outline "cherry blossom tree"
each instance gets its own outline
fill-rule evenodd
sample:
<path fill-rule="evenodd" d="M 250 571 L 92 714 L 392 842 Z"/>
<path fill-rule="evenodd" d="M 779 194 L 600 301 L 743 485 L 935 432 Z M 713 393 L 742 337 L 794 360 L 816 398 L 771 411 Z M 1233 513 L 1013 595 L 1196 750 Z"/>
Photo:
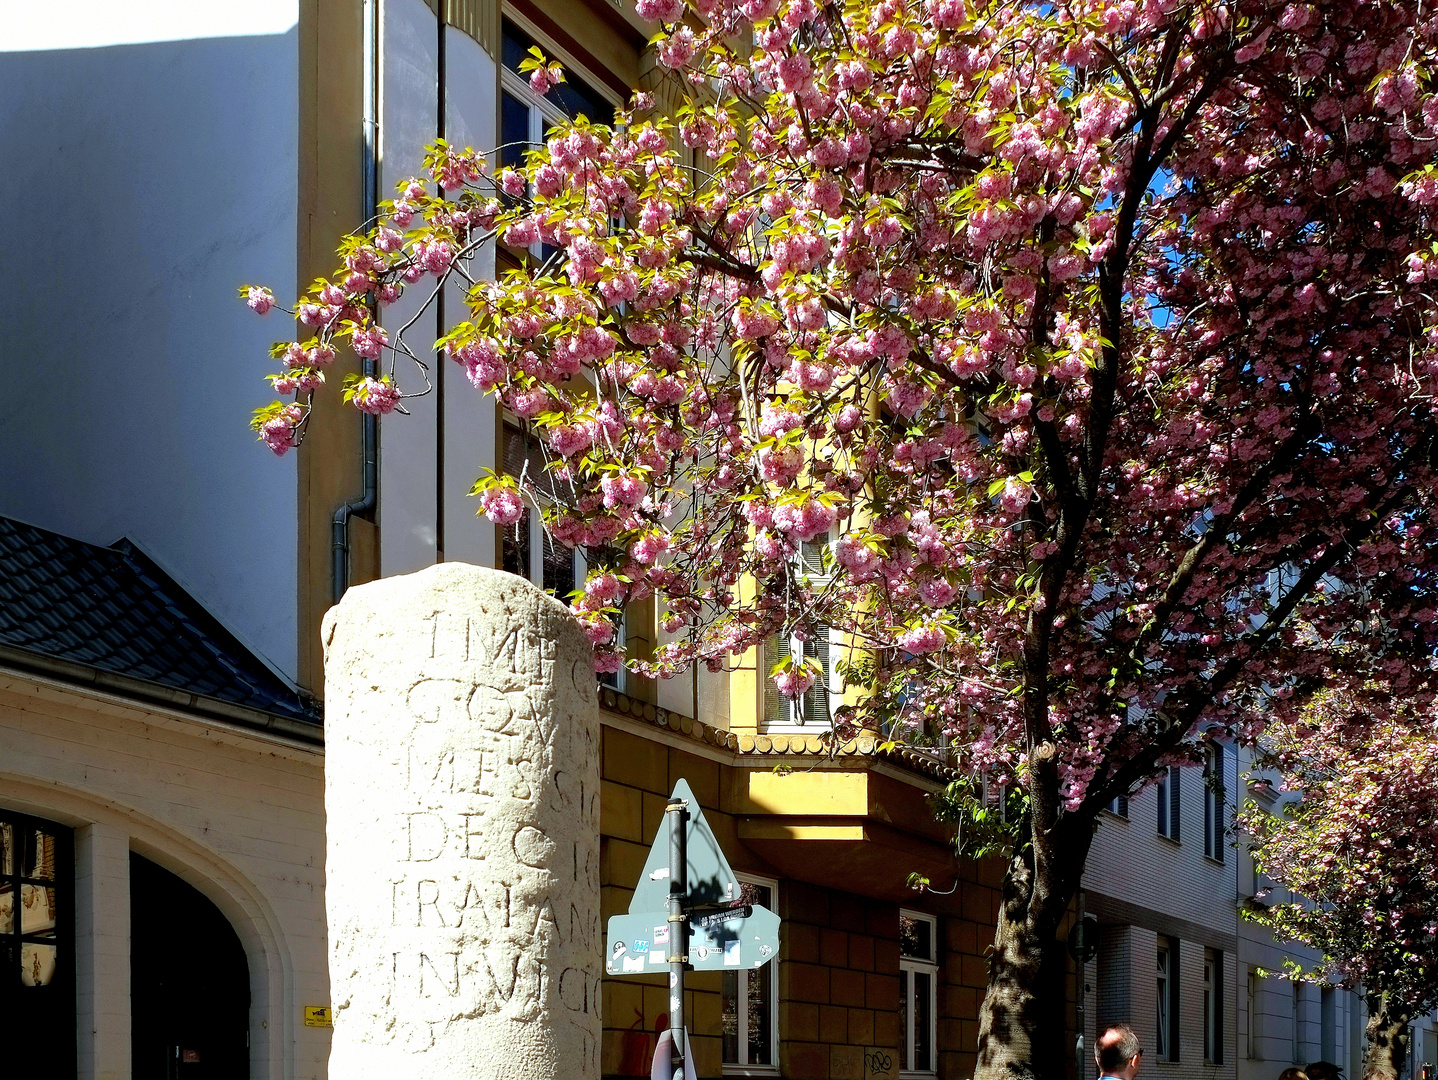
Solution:
<path fill-rule="evenodd" d="M 699 662 L 718 671 L 771 635 L 836 634 L 846 657 L 831 674 L 794 652 L 768 673 L 794 698 L 826 680 L 838 738 L 859 727 L 940 734 L 978 776 L 1016 786 L 1026 807 L 1009 860 L 980 1027 L 978 1077 L 1062 1075 L 1062 952 L 1055 939 L 1079 883 L 1100 807 L 1220 739 L 1249 739 L 1320 687 L 1381 678 L 1394 696 L 1426 703 L 1433 693 L 1435 529 L 1434 244 L 1438 110 L 1429 76 L 1438 21 L 1416 2 L 852 0 L 639 0 L 640 15 L 657 22 L 667 115 L 644 93 L 608 128 L 575 116 L 517 166 L 490 174 L 485 154 L 440 143 L 375 224 L 343 244 L 341 270 L 298 300 L 306 340 L 277 344 L 279 400 L 255 416 L 259 434 L 278 453 L 298 444 L 333 350 L 344 343 L 380 368 L 343 388 L 355 407 L 386 414 L 425 389 L 430 342 L 411 342 L 384 309 L 410 289 L 428 298 L 455 277 L 468 286 L 468 319 L 448 330 L 437 351 L 532 429 L 550 457 L 544 476 L 481 476 L 474 490 L 484 514 L 506 526 L 536 503 L 555 542 L 584 548 L 590 573 L 572 606 L 596 647 L 596 666 L 664 678 Z M 652 655 L 624 657 L 614 627 L 623 605 L 652 596 L 667 640 Z M 491 241 L 522 255 L 523 266 L 489 282 L 474 276 L 472 258 Z M 541 94 L 562 74 L 538 55 L 526 63 Z M 243 292 L 258 312 L 275 300 L 257 287 Z"/>
<path fill-rule="evenodd" d="M 1255 803 L 1247 808 L 1239 822 L 1252 839 L 1256 867 L 1299 898 L 1251 911 L 1249 916 L 1283 937 L 1304 943 L 1324 955 L 1324 964 L 1305 975 L 1362 991 L 1369 1005 L 1363 1079 L 1394 1080 L 1404 1070 L 1408 1023 L 1438 1006 L 1438 714 L 1393 699 L 1374 686 L 1353 695 L 1326 690 L 1315 697 L 1296 720 L 1271 726 L 1264 740 L 1269 749 L 1265 762 L 1283 775 L 1283 788 L 1299 797 L 1271 812 Z"/>

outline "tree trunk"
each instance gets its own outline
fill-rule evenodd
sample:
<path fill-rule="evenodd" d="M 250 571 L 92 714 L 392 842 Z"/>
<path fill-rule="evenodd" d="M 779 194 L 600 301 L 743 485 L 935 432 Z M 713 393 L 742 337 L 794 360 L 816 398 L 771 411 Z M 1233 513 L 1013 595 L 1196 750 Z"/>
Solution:
<path fill-rule="evenodd" d="M 1064 1080 L 1071 1047 L 1065 1035 L 1065 993 L 1066 951 L 1057 934 L 1077 890 L 1092 831 L 1087 824 L 1064 830 L 1067 842 L 1054 843 L 1035 860 L 1030 852 L 1015 852 L 1005 876 L 985 997 L 980 1008 L 977 1065 L 973 1080 Z"/>
<path fill-rule="evenodd" d="M 1370 1010 L 1365 1029 L 1365 1049 L 1362 1080 L 1397 1080 L 1404 1068 L 1410 1017 L 1399 1007 L 1394 1005 L 1386 995 L 1370 995 Z"/>

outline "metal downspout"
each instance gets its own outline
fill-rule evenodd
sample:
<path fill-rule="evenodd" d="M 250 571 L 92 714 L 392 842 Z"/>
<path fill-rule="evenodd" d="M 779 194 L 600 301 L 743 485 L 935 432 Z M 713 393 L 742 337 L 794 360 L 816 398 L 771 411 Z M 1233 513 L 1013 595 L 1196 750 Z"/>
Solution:
<path fill-rule="evenodd" d="M 363 0 L 363 153 L 362 170 L 363 190 L 362 217 L 367 229 L 374 223 L 378 209 L 378 134 L 379 0 Z M 349 523 L 352 515 L 371 512 L 376 508 L 378 479 L 377 464 L 378 416 L 364 412 L 361 417 L 362 439 L 362 495 L 347 502 L 335 511 L 332 522 L 332 583 L 333 601 L 338 604 L 348 586 L 350 577 L 350 548 Z M 362 361 L 362 374 L 373 377 L 377 369 L 376 361 L 367 358 Z"/>

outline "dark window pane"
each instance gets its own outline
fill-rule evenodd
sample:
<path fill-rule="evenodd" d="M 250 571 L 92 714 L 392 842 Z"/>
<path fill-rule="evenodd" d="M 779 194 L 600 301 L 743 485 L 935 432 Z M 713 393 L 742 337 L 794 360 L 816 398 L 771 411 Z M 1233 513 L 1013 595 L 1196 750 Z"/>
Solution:
<path fill-rule="evenodd" d="M 768 966 L 760 968 L 752 968 L 747 972 L 748 986 L 747 1014 L 748 1020 L 748 1065 L 772 1065 L 771 1056 L 770 1017 L 772 1006 L 769 993 L 770 983 Z"/>
<path fill-rule="evenodd" d="M 914 998 L 915 1024 L 914 1041 L 915 1050 L 913 1068 L 917 1071 L 928 1071 L 933 1070 L 931 1038 L 930 1040 L 931 1015 L 932 973 L 917 971 L 913 973 L 914 983 Z"/>
<path fill-rule="evenodd" d="M 502 569 L 510 573 L 529 579 L 531 571 L 530 550 L 531 515 L 527 512 L 514 525 L 506 527 L 503 532 L 502 555 Z"/>
<path fill-rule="evenodd" d="M 900 975 L 900 999 L 899 1003 L 900 1035 L 900 1069 L 905 1070 L 910 1069 L 909 1054 L 908 1024 L 909 1002 L 910 991 L 909 984 L 909 972 L 901 968 Z"/>
<path fill-rule="evenodd" d="M 721 1013 L 722 1025 L 722 1061 L 727 1064 L 741 1064 L 739 1057 L 738 1026 L 738 971 L 727 970 L 722 973 Z"/>
<path fill-rule="evenodd" d="M 73 858 L 69 831 L 17 815 L 4 815 L 0 822 L 0 1012 L 13 1035 L 2 1075 L 37 1076 L 62 1080 L 75 1076 L 75 1025 L 71 914 L 68 909 L 71 889 Z"/>
<path fill-rule="evenodd" d="M 55 857 L 55 837 L 41 830 L 33 828 L 21 828 L 20 833 L 20 876 L 53 881 L 56 866 Z"/>
<path fill-rule="evenodd" d="M 513 166 L 522 163 L 524 155 L 530 144 L 530 107 L 507 92 L 502 94 L 501 122 L 501 163 L 506 166 Z"/>
<path fill-rule="evenodd" d="M 811 689 L 805 693 L 800 719 L 801 723 L 813 723 L 828 724 L 830 717 L 827 683 L 830 671 L 830 652 L 829 629 L 828 624 L 820 624 L 818 631 L 814 636 L 803 642 L 803 655 L 816 661 L 820 669 L 820 673 Z"/>
<path fill-rule="evenodd" d="M 554 540 L 546 531 L 543 535 L 543 587 L 564 602 L 568 603 L 569 595 L 576 588 L 574 551 Z"/>
<path fill-rule="evenodd" d="M 900 916 L 901 952 L 904 956 L 931 961 L 934 957 L 933 946 L 933 924 L 926 920 Z"/>
<path fill-rule="evenodd" d="M 29 884 L 23 884 L 20 888 L 20 933 L 25 934 L 37 934 L 44 931 L 53 931 L 57 924 L 57 897 L 54 887 Z"/>
<path fill-rule="evenodd" d="M 786 635 L 774 635 L 766 639 L 764 650 L 764 669 L 761 673 L 764 689 L 765 718 L 766 724 L 772 725 L 788 723 L 790 716 L 790 706 L 787 699 L 782 696 L 774 685 L 769 673 L 771 668 L 790 654 L 790 638 Z"/>
<path fill-rule="evenodd" d="M 57 967 L 58 948 L 56 944 L 26 941 L 21 944 L 22 951 L 20 968 L 21 984 L 26 987 L 40 987 L 47 986 L 54 980 Z"/>
<path fill-rule="evenodd" d="M 564 82 L 549 92 L 546 99 L 554 103 L 573 119 L 583 114 L 596 123 L 610 125 L 614 118 L 614 108 L 602 95 L 579 79 L 573 71 L 566 69 Z M 506 67 L 517 73 L 522 62 L 535 42 L 526 32 L 507 19 L 503 25 L 503 62 Z M 550 51 L 540 48 L 547 58 L 555 60 Z"/>

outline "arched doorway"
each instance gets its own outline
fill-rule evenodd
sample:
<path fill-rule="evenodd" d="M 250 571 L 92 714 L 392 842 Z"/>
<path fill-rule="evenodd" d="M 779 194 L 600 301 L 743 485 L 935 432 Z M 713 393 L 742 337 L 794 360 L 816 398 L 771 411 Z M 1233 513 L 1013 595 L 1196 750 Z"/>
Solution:
<path fill-rule="evenodd" d="M 238 936 L 216 906 L 193 886 L 149 860 L 131 853 L 131 979 L 133 1080 L 247 1080 L 249 1073 L 248 1029 L 250 996 L 248 963 Z"/>

